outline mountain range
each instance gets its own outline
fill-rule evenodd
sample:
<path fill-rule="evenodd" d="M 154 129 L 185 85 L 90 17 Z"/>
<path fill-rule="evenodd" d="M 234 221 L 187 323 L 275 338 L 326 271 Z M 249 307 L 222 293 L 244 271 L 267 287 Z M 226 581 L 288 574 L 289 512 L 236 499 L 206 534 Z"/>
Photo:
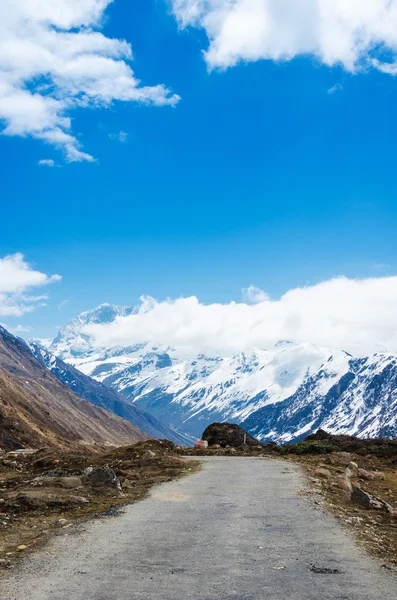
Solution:
<path fill-rule="evenodd" d="M 149 413 L 165 425 L 188 436 L 199 437 L 207 425 L 215 421 L 232 421 L 240 424 L 262 441 L 274 440 L 283 443 L 301 439 L 320 428 L 333 433 L 366 436 L 381 436 L 395 437 L 397 433 L 397 355 L 380 353 L 364 358 L 353 357 L 346 352 L 319 347 L 309 343 L 297 343 L 281 341 L 271 348 L 253 348 L 232 356 L 211 355 L 200 353 L 187 356 L 183 349 L 153 344 L 150 340 L 125 347 L 98 347 L 92 337 L 85 332 L 85 325 L 110 323 L 119 316 L 133 314 L 135 309 L 103 304 L 95 309 L 81 314 L 60 330 L 53 341 L 32 341 L 31 346 L 37 357 L 40 344 L 47 347 L 43 362 L 50 368 L 55 364 L 52 355 L 122 396 L 127 403 Z"/>
<path fill-rule="evenodd" d="M 36 448 L 43 446 L 51 446 L 66 449 L 73 447 L 77 444 L 92 445 L 114 445 L 129 444 L 147 439 L 148 435 L 140 430 L 136 425 L 94 405 L 76 395 L 34 357 L 26 343 L 0 327 L 0 449 L 11 449 L 26 446 Z"/>

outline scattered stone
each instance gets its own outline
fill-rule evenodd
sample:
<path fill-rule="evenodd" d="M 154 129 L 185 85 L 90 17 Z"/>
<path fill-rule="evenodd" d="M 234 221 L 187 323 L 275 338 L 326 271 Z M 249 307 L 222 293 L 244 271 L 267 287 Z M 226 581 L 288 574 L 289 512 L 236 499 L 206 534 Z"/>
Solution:
<path fill-rule="evenodd" d="M 337 485 L 342 489 L 343 489 L 351 493 L 353 489 L 350 477 L 346 476 L 346 474 L 343 475 L 338 477 L 336 481 Z"/>
<path fill-rule="evenodd" d="M 94 469 L 92 466 L 90 466 L 86 468 L 83 472 L 83 474 L 87 477 L 93 473 Z"/>
<path fill-rule="evenodd" d="M 144 453 L 143 458 L 146 459 L 150 459 L 155 457 L 157 455 L 151 450 L 149 449 Z"/>
<path fill-rule="evenodd" d="M 360 468 L 359 468 L 357 472 L 358 477 L 365 480 L 373 480 L 374 478 L 371 472 L 364 470 L 366 469 Z"/>
<path fill-rule="evenodd" d="M 319 467 L 321 468 L 314 469 L 313 475 L 316 477 L 327 478 L 327 479 L 331 478 L 331 473 L 328 469 Z"/>
<path fill-rule="evenodd" d="M 352 501 L 355 502 L 364 508 L 370 510 L 383 510 L 391 514 L 395 511 L 388 503 L 381 499 L 371 494 L 364 491 L 358 486 L 353 486 L 353 490 L 351 496 Z"/>
<path fill-rule="evenodd" d="M 356 462 L 352 461 L 351 460 L 348 466 L 351 470 L 352 471 L 354 472 L 358 470 L 358 464 Z"/>
<path fill-rule="evenodd" d="M 80 477 L 75 476 L 65 477 L 39 476 L 34 479 L 31 484 L 33 487 L 52 486 L 56 486 L 61 487 L 67 489 L 72 489 L 80 487 L 82 485 L 82 481 Z"/>
<path fill-rule="evenodd" d="M 19 450 L 10 451 L 5 454 L 5 458 L 12 458 L 10 457 L 17 458 L 22 458 L 36 453 L 39 451 L 36 449 L 17 449 Z"/>
<path fill-rule="evenodd" d="M 16 548 L 17 552 L 19 552 L 23 551 L 27 549 L 27 546 L 25 545 L 20 545 Z"/>
<path fill-rule="evenodd" d="M 121 487 L 120 482 L 115 473 L 113 469 L 107 465 L 101 468 L 93 469 L 86 477 L 87 481 L 90 485 L 97 486 L 110 486 Z"/>
<path fill-rule="evenodd" d="M 81 496 L 70 496 L 71 500 L 75 502 L 76 503 L 88 503 L 91 501 L 85 497 Z"/>
<path fill-rule="evenodd" d="M 128 489 L 132 488 L 136 486 L 136 484 L 135 482 L 131 482 L 129 479 L 125 479 L 122 484 L 122 489 Z"/>
<path fill-rule="evenodd" d="M 82 481 L 80 477 L 75 476 L 71 476 L 69 477 L 60 477 L 56 479 L 55 485 L 59 486 L 66 489 L 72 489 L 76 488 L 81 487 L 82 483 Z"/>

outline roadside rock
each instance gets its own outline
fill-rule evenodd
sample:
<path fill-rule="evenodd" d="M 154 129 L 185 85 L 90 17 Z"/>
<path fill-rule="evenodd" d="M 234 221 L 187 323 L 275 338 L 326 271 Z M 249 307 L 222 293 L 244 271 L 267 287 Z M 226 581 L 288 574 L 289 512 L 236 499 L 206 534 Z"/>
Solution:
<path fill-rule="evenodd" d="M 358 504 L 362 507 L 369 510 L 383 510 L 389 513 L 389 514 L 393 514 L 394 510 L 388 503 L 377 497 L 364 491 L 358 486 L 353 486 L 353 490 L 351 496 L 352 501 Z"/>
<path fill-rule="evenodd" d="M 157 455 L 150 449 L 146 451 L 143 456 L 144 459 L 150 459 L 155 457 Z"/>
<path fill-rule="evenodd" d="M 78 496 L 69 495 L 61 492 L 60 495 L 43 491 L 29 491 L 31 490 L 18 493 L 15 497 L 8 500 L 4 506 L 5 509 L 15 513 L 26 512 L 50 509 L 54 508 L 65 509 L 79 503 L 89 502 L 88 499 Z"/>
<path fill-rule="evenodd" d="M 372 473 L 369 472 L 362 468 L 360 468 L 357 470 L 357 474 L 360 479 L 369 480 L 373 480 L 374 478 L 372 474 Z"/>
<path fill-rule="evenodd" d="M 360 468 L 357 471 L 357 473 L 358 477 L 365 480 L 373 480 L 377 479 L 380 480 L 384 480 L 385 476 L 383 472 L 379 471 L 368 471 L 364 469 Z"/>
<path fill-rule="evenodd" d="M 348 477 L 345 473 L 344 475 L 337 477 L 336 482 L 338 486 L 339 487 L 351 493 L 353 489 L 350 477 Z"/>
<path fill-rule="evenodd" d="M 93 469 L 86 477 L 87 483 L 93 486 L 114 486 L 119 488 L 121 487 L 120 482 L 113 469 L 107 465 L 101 468 Z"/>
<path fill-rule="evenodd" d="M 331 473 L 328 469 L 319 467 L 320 468 L 315 469 L 313 473 L 314 476 L 316 477 L 327 478 L 327 479 L 331 478 Z"/>
<path fill-rule="evenodd" d="M 376 502 L 373 496 L 363 490 L 358 486 L 354 486 L 352 492 L 351 496 L 351 500 L 367 510 L 374 509 L 382 509 L 381 504 Z"/>
<path fill-rule="evenodd" d="M 239 448 L 245 444 L 248 446 L 255 446 L 256 448 L 262 444 L 237 424 L 221 423 L 213 423 L 206 428 L 202 436 L 203 440 L 207 441 L 209 446 L 218 445 L 223 448 L 230 446 L 234 448 Z"/>
<path fill-rule="evenodd" d="M 72 489 L 80 487 L 82 484 L 82 479 L 76 476 L 64 477 L 39 476 L 34 479 L 31 484 L 33 487 L 56 486 L 61 487 L 67 489 Z"/>

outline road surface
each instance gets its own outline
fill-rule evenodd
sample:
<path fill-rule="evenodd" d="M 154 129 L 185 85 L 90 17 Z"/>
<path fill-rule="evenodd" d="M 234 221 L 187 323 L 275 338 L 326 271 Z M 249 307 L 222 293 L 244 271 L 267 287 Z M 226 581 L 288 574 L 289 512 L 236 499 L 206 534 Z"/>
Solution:
<path fill-rule="evenodd" d="M 320 509 L 313 508 L 299 492 L 304 486 L 304 480 L 298 467 L 284 461 L 258 458 L 215 457 L 204 460 L 203 470 L 196 475 L 156 487 L 148 499 L 128 507 L 122 516 L 94 521 L 86 525 L 83 532 L 56 537 L 46 548 L 27 558 L 21 569 L 9 572 L 5 581 L 0 581 L 2 600 L 322 600 L 397 600 L 397 579 L 355 545 L 351 536 L 341 528 L 335 519 Z"/>

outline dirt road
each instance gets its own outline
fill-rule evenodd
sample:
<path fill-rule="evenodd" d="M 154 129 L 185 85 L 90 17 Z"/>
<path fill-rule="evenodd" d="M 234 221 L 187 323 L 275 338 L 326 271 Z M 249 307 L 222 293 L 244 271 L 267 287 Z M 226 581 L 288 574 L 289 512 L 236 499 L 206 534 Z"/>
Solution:
<path fill-rule="evenodd" d="M 305 486 L 299 467 L 283 461 L 254 458 L 215 457 L 204 460 L 204 468 L 199 474 L 154 488 L 149 499 L 128 507 L 122 516 L 91 522 L 82 531 L 55 538 L 47 548 L 32 555 L 20 569 L 9 572 L 0 582 L 2 600 L 300 600 L 373 600 L 382 598 L 397 600 L 397 579 L 357 547 L 348 533 L 330 516 L 320 509 L 312 508 L 308 501 L 297 492 Z"/>

